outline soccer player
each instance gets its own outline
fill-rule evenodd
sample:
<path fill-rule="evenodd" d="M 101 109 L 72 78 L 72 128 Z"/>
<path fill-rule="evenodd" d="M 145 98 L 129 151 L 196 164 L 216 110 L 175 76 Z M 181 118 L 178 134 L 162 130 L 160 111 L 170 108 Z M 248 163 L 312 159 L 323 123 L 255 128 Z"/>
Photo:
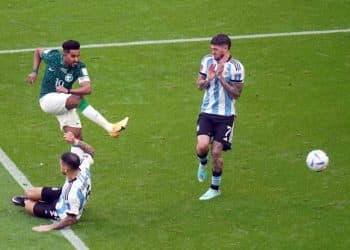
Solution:
<path fill-rule="evenodd" d="M 45 112 L 56 116 L 59 122 L 61 129 L 65 132 L 71 131 L 78 139 L 82 140 L 81 123 L 76 108 L 80 110 L 83 115 L 103 128 L 113 137 L 118 137 L 121 130 L 127 127 L 128 117 L 114 124 L 109 122 L 96 110 L 88 103 L 84 96 L 89 95 L 92 91 L 90 79 L 86 67 L 84 63 L 80 61 L 80 45 L 79 41 L 69 40 L 62 44 L 63 50 L 63 54 L 54 49 L 49 49 L 37 48 L 34 53 L 33 64 L 33 70 L 28 76 L 28 80 L 30 84 L 34 83 L 38 76 L 39 67 L 42 60 L 47 64 L 42 82 L 39 101 L 41 109 Z M 72 85 L 77 79 L 80 87 L 72 89 Z M 73 147 L 71 151 L 81 153 L 80 150 Z"/>
<path fill-rule="evenodd" d="M 223 162 L 222 151 L 226 151 L 231 149 L 231 145 L 234 126 L 234 122 L 236 115 L 235 102 L 240 96 L 242 91 L 244 78 L 244 66 L 238 61 L 230 56 L 231 40 L 226 34 L 218 34 L 211 39 L 211 53 L 202 59 L 197 84 L 198 90 L 204 90 L 205 92 L 197 124 L 197 140 L 196 151 L 199 161 L 199 165 L 197 175 L 199 182 L 203 182 L 207 176 L 207 170 L 209 146 L 211 143 L 211 154 L 213 162 L 211 186 L 199 199 L 202 200 L 208 200 L 221 195 L 220 186 L 223 167 Z"/>
<path fill-rule="evenodd" d="M 93 163 L 93 157 L 94 149 L 88 144 L 76 138 L 72 132 L 68 132 L 64 135 L 64 139 L 69 143 L 81 148 L 85 152 L 80 160 L 78 155 L 71 152 L 67 152 L 61 155 L 60 162 L 60 172 L 67 177 L 62 188 L 46 187 L 33 187 L 25 191 L 25 196 L 16 196 L 12 198 L 12 202 L 16 205 L 24 207 L 26 211 L 35 216 L 55 220 L 57 220 L 52 224 L 36 226 L 32 228 L 35 231 L 41 232 L 64 228 L 73 224 L 77 223 L 81 216 L 84 208 L 89 197 L 91 190 L 90 167 Z"/>

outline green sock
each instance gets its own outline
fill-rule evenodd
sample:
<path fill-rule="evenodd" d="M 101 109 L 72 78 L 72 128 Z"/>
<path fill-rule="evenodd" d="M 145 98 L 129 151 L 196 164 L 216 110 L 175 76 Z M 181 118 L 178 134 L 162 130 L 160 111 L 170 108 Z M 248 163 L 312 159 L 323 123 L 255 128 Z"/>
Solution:
<path fill-rule="evenodd" d="M 89 105 L 89 104 L 85 98 L 82 98 L 82 99 L 78 106 L 79 109 L 82 113 Z"/>

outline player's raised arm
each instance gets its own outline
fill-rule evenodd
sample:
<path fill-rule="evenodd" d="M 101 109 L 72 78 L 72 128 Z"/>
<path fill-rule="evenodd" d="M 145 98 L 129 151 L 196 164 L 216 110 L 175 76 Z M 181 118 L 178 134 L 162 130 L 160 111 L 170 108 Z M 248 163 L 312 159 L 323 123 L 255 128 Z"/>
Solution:
<path fill-rule="evenodd" d="M 215 75 L 215 65 L 213 64 L 211 64 L 208 69 L 206 74 L 200 71 L 198 76 L 197 83 L 197 88 L 200 90 L 202 90 L 206 88 L 210 85 L 210 81 L 211 81 L 214 79 Z M 203 65 L 200 67 L 203 68 Z"/>
<path fill-rule="evenodd" d="M 241 79 L 238 80 L 240 81 L 235 81 L 234 84 L 230 84 L 227 82 L 226 81 L 222 74 L 223 74 L 224 67 L 224 63 L 220 63 L 216 72 L 216 74 L 221 84 L 231 98 L 236 100 L 240 97 L 243 87 L 243 80 Z"/>
<path fill-rule="evenodd" d="M 82 149 L 85 153 L 90 154 L 93 158 L 94 154 L 94 148 L 90 145 L 87 143 L 76 138 L 72 132 L 68 132 L 64 134 L 64 140 L 68 143 L 76 146 Z"/>
<path fill-rule="evenodd" d="M 32 84 L 33 84 L 36 79 L 37 79 L 39 67 L 40 67 L 41 59 L 41 55 L 44 50 L 43 48 L 38 48 L 34 50 L 33 63 L 32 71 L 28 76 L 27 78 L 29 83 Z"/>

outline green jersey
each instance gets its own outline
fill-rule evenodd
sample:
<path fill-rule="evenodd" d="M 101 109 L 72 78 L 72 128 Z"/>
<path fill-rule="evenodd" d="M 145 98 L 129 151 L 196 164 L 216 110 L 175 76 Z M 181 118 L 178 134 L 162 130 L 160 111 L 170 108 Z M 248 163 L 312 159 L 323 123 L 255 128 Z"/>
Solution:
<path fill-rule="evenodd" d="M 64 64 L 63 59 L 63 55 L 57 50 L 51 50 L 47 49 L 49 50 L 44 50 L 41 56 L 42 60 L 46 63 L 46 66 L 44 76 L 42 82 L 40 94 L 40 98 L 45 95 L 49 93 L 56 92 L 56 86 L 63 86 L 67 89 L 71 89 L 74 82 L 78 79 L 80 83 L 86 81 L 90 81 L 86 67 L 84 63 L 80 62 L 74 67 L 71 67 Z"/>

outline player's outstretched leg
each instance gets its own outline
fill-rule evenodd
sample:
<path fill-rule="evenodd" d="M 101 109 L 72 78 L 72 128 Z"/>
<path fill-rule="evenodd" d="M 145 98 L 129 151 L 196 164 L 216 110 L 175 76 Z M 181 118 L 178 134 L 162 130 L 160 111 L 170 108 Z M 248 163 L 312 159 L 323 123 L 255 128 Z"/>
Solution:
<path fill-rule="evenodd" d="M 119 136 L 121 131 L 127 127 L 129 117 L 126 117 L 120 121 L 114 124 L 109 122 L 96 110 L 83 98 L 80 102 L 78 107 L 82 114 L 90 120 L 101 126 L 103 128 L 110 134 L 110 136 L 115 138 Z"/>

